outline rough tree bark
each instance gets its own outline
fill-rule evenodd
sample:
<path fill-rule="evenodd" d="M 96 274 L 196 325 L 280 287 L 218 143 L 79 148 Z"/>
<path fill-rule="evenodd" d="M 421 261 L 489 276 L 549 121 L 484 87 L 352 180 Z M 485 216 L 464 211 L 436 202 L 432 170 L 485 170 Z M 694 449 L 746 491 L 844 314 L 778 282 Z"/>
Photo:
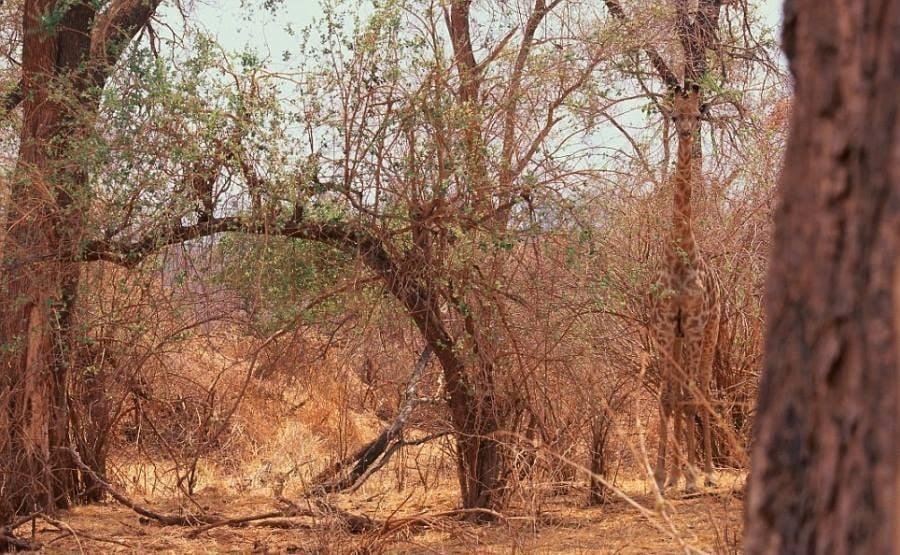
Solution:
<path fill-rule="evenodd" d="M 493 393 L 492 369 L 476 364 L 476 368 L 469 372 L 455 341 L 445 326 L 441 317 L 437 294 L 432 284 L 414 282 L 398 269 L 385 270 L 384 264 L 369 260 L 369 266 L 379 270 L 388 288 L 404 305 L 442 367 L 447 393 L 450 416 L 457 435 L 457 464 L 463 509 L 495 509 L 500 503 L 507 471 L 500 444 L 493 435 L 500 429 L 499 403 Z M 491 512 L 471 512 L 471 519 L 480 521 L 494 519 Z M 367 259 L 376 251 L 369 248 Z"/>
<path fill-rule="evenodd" d="M 610 476 L 608 444 L 613 423 L 608 412 L 602 408 L 591 418 L 590 435 L 590 440 L 588 452 L 589 456 L 589 486 L 588 503 L 593 506 L 604 505 L 612 499 L 614 493 L 603 482 L 611 483 Z"/>
<path fill-rule="evenodd" d="M 746 513 L 746 548 L 748 553 L 900 553 L 900 475 L 897 470 L 900 453 L 898 350 L 900 335 L 900 61 L 900 0 L 796 0 L 785 3 L 783 42 L 795 80 L 795 97 L 789 142 L 778 195 L 773 253 L 765 301 L 767 315 L 765 365 L 760 392 Z"/>
<path fill-rule="evenodd" d="M 151 16 L 160 0 L 116 0 L 97 12 L 98 3 L 90 1 L 27 0 L 23 6 L 22 95 L 23 114 L 18 158 L 5 220 L 3 255 L 4 278 L 0 290 L 0 523 L 18 513 L 67 505 L 76 493 L 78 476 L 63 447 L 68 446 L 68 416 L 67 399 L 69 326 L 79 278 L 78 254 L 81 249 L 84 207 L 89 198 L 88 176 L 73 155 L 83 148 L 99 106 L 100 92 L 124 47 Z M 27 264 L 34 259 L 58 260 L 53 262 Z"/>

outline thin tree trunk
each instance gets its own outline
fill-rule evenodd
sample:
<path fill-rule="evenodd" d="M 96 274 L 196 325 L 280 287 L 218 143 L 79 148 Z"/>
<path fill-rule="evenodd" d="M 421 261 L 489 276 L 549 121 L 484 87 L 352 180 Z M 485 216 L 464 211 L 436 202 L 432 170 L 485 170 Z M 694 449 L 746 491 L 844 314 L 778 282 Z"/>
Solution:
<path fill-rule="evenodd" d="M 900 456 L 898 343 L 900 334 L 900 120 L 900 0 L 845 2 L 834 0 L 794 0 L 785 6 L 784 45 L 796 83 L 791 133 L 778 195 L 773 254 L 766 295 L 766 348 L 746 512 L 746 548 L 748 553 L 900 553 L 900 476 L 897 463 Z"/>
<path fill-rule="evenodd" d="M 598 506 L 607 503 L 611 498 L 613 493 L 602 481 L 609 482 L 609 455 L 607 445 L 612 426 L 612 422 L 605 408 L 601 407 L 591 421 L 591 434 L 589 448 L 590 477 L 588 501 L 590 505 Z"/>

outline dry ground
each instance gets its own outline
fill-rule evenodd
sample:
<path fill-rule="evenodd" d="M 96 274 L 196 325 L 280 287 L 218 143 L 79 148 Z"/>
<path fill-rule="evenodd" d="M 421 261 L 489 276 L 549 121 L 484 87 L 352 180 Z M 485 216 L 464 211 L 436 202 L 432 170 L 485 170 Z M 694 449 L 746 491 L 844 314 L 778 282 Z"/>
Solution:
<path fill-rule="evenodd" d="M 340 502 L 341 507 L 358 514 L 365 514 L 386 523 L 384 530 L 354 535 L 321 522 L 300 518 L 293 521 L 304 528 L 283 529 L 262 525 L 214 529 L 191 538 L 191 528 L 163 527 L 142 521 L 133 511 L 112 502 L 76 508 L 59 517 L 70 529 L 64 531 L 38 520 L 35 536 L 45 544 L 45 553 L 377 553 L 673 553 L 696 552 L 725 553 L 739 551 L 742 502 L 723 487 L 720 492 L 697 497 L 671 499 L 667 517 L 653 510 L 654 496 L 641 492 L 637 481 L 627 483 L 632 499 L 647 509 L 644 513 L 621 499 L 602 507 L 585 507 L 582 491 L 550 498 L 533 511 L 510 511 L 505 521 L 491 525 L 472 525 L 450 517 L 428 517 L 453 507 L 456 495 L 449 487 L 416 496 L 393 491 L 387 497 L 378 495 Z M 210 511 L 231 516 L 262 513 L 276 506 L 272 498 L 264 496 L 233 496 L 211 489 L 196 496 L 197 501 Z M 423 516 L 416 531 L 393 529 L 393 524 L 411 516 Z M 162 503 L 155 506 L 170 511 L 178 511 L 177 505 Z M 18 531 L 24 536 L 27 526 Z"/>

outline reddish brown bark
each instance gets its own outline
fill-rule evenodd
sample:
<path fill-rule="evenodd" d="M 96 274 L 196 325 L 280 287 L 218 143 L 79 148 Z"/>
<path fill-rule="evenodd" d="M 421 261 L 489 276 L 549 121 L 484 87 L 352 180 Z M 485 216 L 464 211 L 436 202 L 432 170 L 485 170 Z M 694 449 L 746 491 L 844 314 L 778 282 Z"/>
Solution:
<path fill-rule="evenodd" d="M 439 306 L 439 296 L 434 285 L 424 278 L 417 280 L 413 272 L 404 269 L 393 262 L 377 240 L 370 238 L 359 241 L 358 245 L 368 266 L 380 274 L 388 290 L 404 307 L 433 351 L 442 368 L 447 391 L 450 416 L 457 436 L 458 473 L 463 509 L 493 509 L 499 505 L 504 488 L 507 468 L 501 452 L 501 445 L 492 435 L 501 428 L 500 405 L 495 396 L 492 381 L 492 367 L 467 368 L 454 339 L 444 325 Z M 472 512 L 472 519 L 484 520 L 490 517 L 490 513 Z M 478 330 L 469 328 L 470 335 L 478 334 Z"/>
<path fill-rule="evenodd" d="M 1 479 L 7 504 L 0 512 L 25 511 L 54 504 L 54 498 L 65 504 L 72 477 L 51 447 L 62 444 L 67 435 L 65 396 L 66 368 L 62 347 L 78 276 L 75 264 L 48 263 L 20 267 L 8 273 L 0 291 L 0 342 L 5 346 L 2 357 L 4 384 L 2 389 L 4 434 L 0 440 L 0 453 L 6 470 Z M 23 57 L 23 121 L 18 162 L 12 189 L 4 254 L 7 261 L 15 261 L 27 253 L 51 257 L 72 250 L 81 224 L 80 210 L 74 209 L 71 181 L 80 177 L 67 169 L 63 161 L 64 145 L 61 138 L 72 131 L 75 115 L 63 101 L 51 85 L 57 75 L 71 72 L 78 62 L 76 53 L 88 49 L 90 14 L 83 9 L 71 9 L 56 32 L 40 32 L 43 17 L 53 8 L 53 0 L 27 2 L 24 11 L 24 30 Z"/>
<path fill-rule="evenodd" d="M 898 346 L 900 319 L 900 98 L 900 0 L 864 0 L 857 2 L 796 0 L 785 5 L 784 44 L 796 85 L 789 144 L 779 190 L 773 251 L 765 303 L 767 315 L 765 366 L 761 385 L 746 514 L 746 548 L 749 553 L 900 553 L 898 456 L 900 441 L 898 402 Z"/>
<path fill-rule="evenodd" d="M 70 318 L 79 279 L 79 266 L 72 262 L 27 263 L 34 260 L 77 260 L 82 238 L 84 203 L 88 202 L 87 173 L 72 157 L 91 130 L 91 121 L 99 106 L 99 92 L 123 47 L 153 12 L 159 0 L 120 0 L 107 5 L 104 13 L 96 14 L 94 1 L 60 3 L 55 0 L 27 0 L 23 10 L 22 88 L 23 115 L 18 159 L 10 196 L 2 254 L 6 271 L 0 289 L 0 493 L 0 523 L 16 513 L 67 505 L 74 493 L 77 477 L 63 447 L 68 446 L 67 384 Z M 48 23 L 55 10 L 66 9 L 58 23 Z"/>

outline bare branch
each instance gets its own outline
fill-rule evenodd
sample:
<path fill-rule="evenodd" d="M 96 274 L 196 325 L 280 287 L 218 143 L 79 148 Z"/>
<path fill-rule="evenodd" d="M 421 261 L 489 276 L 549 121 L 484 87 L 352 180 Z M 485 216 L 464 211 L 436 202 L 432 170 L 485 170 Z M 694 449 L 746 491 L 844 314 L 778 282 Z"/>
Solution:
<path fill-rule="evenodd" d="M 333 465 L 317 477 L 312 491 L 337 492 L 351 488 L 355 489 L 369 477 L 376 470 L 381 468 L 398 448 L 404 445 L 402 441 L 391 445 L 401 435 L 416 403 L 416 392 L 420 379 L 434 351 L 427 345 L 421 353 L 407 382 L 404 404 L 393 422 L 374 439 L 350 457 Z M 352 470 L 346 476 L 330 482 L 322 483 L 351 466 Z M 375 465 L 380 458 L 381 462 Z"/>
<path fill-rule="evenodd" d="M 92 79 L 94 85 L 99 86 L 104 82 L 129 43 L 150 20 L 162 0 L 116 0 L 104 11 L 97 16 L 91 32 L 90 58 L 94 65 Z"/>
<path fill-rule="evenodd" d="M 76 466 L 94 480 L 118 502 L 133 510 L 140 515 L 164 525 L 172 525 L 193 526 L 199 524 L 218 522 L 223 519 L 213 516 L 200 514 L 194 515 L 183 515 L 160 513 L 151 510 L 133 501 L 120 492 L 106 480 L 85 464 L 80 455 L 74 448 L 62 448 L 71 455 Z"/>
<path fill-rule="evenodd" d="M 162 247 L 227 232 L 239 232 L 253 234 L 265 234 L 314 240 L 347 249 L 354 249 L 366 241 L 361 240 L 360 233 L 349 226 L 340 222 L 319 223 L 315 222 L 291 222 L 277 228 L 249 222 L 237 215 L 219 218 L 214 217 L 191 225 L 173 226 L 129 243 L 119 243 L 107 240 L 98 240 L 87 242 L 78 261 L 105 261 L 125 266 L 134 266 Z"/>
<path fill-rule="evenodd" d="M 656 49 L 651 46 L 646 46 L 644 50 L 658 75 L 669 89 L 673 89 L 679 86 L 680 81 Z M 604 2 L 611 15 L 612 15 L 624 23 L 628 22 L 627 16 L 618 0 L 604 0 Z"/>
<path fill-rule="evenodd" d="M 500 182 L 502 189 L 510 186 L 513 179 L 512 171 L 515 133 L 519 97 L 523 72 L 534 41 L 534 36 L 539 25 L 549 11 L 559 4 L 560 0 L 556 0 L 548 6 L 543 0 L 535 0 L 534 8 L 526 23 L 523 36 L 510 79 L 506 97 L 503 140 L 501 154 L 501 169 Z"/>

